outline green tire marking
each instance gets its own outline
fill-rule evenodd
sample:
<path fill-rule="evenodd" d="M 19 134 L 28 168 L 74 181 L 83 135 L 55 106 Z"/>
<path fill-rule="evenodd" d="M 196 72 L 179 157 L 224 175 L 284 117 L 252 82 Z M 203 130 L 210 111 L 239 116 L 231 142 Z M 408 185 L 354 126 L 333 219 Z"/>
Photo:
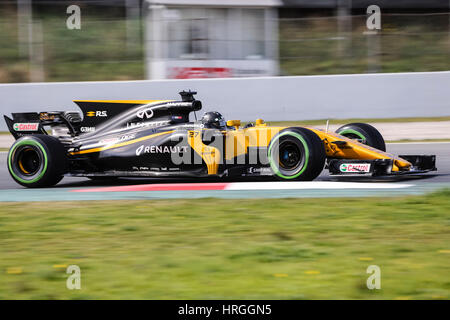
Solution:
<path fill-rule="evenodd" d="M 21 141 L 15 145 L 13 147 L 10 151 L 8 158 L 8 165 L 10 173 L 14 176 L 14 178 L 23 183 L 28 184 L 34 183 L 40 180 L 45 173 L 47 169 L 48 160 L 47 159 L 47 155 L 45 150 L 43 146 L 35 140 L 26 139 Z M 44 156 L 44 167 L 41 173 L 36 177 L 30 180 L 25 180 L 17 176 L 14 171 L 12 167 L 12 156 L 15 150 L 22 145 L 32 145 L 37 147 L 40 148 Z"/>
<path fill-rule="evenodd" d="M 294 179 L 301 175 L 305 170 L 307 167 L 309 159 L 309 150 L 306 142 L 303 137 L 299 134 L 295 132 L 287 131 L 277 136 L 274 141 L 277 139 L 281 138 L 282 136 L 289 135 L 295 137 L 301 141 L 304 147 L 305 151 L 305 161 L 302 169 L 296 174 L 292 176 L 286 176 L 282 174 L 277 166 L 274 162 L 272 158 L 272 151 L 273 141 L 271 144 L 269 148 L 268 153 L 270 164 L 271 167 L 275 174 L 280 177 L 286 179 Z"/>
<path fill-rule="evenodd" d="M 364 141 L 367 141 L 366 137 L 359 132 L 355 130 L 351 129 L 347 129 L 345 130 L 344 130 L 338 133 L 340 135 L 346 136 L 344 135 L 347 134 L 353 134 L 357 136 Z"/>

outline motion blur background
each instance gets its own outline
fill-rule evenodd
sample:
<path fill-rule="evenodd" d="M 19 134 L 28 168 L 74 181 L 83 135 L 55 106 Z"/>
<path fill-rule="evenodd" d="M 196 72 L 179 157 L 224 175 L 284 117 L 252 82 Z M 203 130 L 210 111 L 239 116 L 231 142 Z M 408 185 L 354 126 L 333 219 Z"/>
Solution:
<path fill-rule="evenodd" d="M 101 1 L 1 0 L 0 8 L 0 83 L 68 81 L 166 79 L 304 75 L 394 72 L 437 71 L 450 70 L 450 0 L 404 0 L 400 1 L 376 0 L 222 0 L 215 1 L 199 0 L 119 0 Z M 368 5 L 378 4 L 382 12 L 382 29 L 376 32 L 368 32 L 366 25 Z M 81 29 L 69 30 L 65 24 L 71 15 L 65 11 L 73 3 L 81 7 Z"/>
<path fill-rule="evenodd" d="M 343 189 L 340 183 L 324 174 L 309 194 L 321 193 L 331 199 L 269 199 L 257 190 L 238 194 L 242 199 L 218 199 L 200 191 L 194 192 L 205 199 L 189 199 L 189 193 L 167 194 L 172 199 L 158 200 L 153 192 L 131 195 L 134 200 L 66 201 L 70 194 L 91 196 L 90 192 L 75 193 L 73 188 L 87 190 L 104 182 L 66 178 L 56 189 L 22 190 L 8 177 L 7 153 L 14 140 L 0 120 L 0 200 L 22 202 L 0 204 L 0 299 L 370 299 L 450 299 L 449 261 L 450 249 L 449 215 L 450 189 L 424 195 L 406 196 L 449 187 L 450 165 L 450 27 L 449 0 L 79 0 L 0 0 L 0 113 L 74 110 L 73 100 L 173 99 L 180 90 L 193 89 L 204 103 L 204 111 L 220 110 L 226 118 L 253 122 L 256 117 L 288 126 L 308 124 L 325 128 L 326 119 L 331 119 L 330 131 L 348 122 L 373 122 L 388 142 L 416 142 L 386 145 L 392 154 L 437 154 L 438 173 L 402 180 L 361 180 L 361 189 Z M 66 267 L 77 264 L 82 270 L 82 290 L 66 290 Z M 366 283 L 369 264 L 382 267 L 382 290 L 368 290 Z M 368 6 L 377 4 L 381 10 L 381 30 L 367 29 Z M 67 28 L 74 11 L 66 11 L 73 4 L 81 8 L 81 29 Z M 305 189 L 285 193 L 289 196 L 310 197 Z M 380 181 L 384 181 L 395 188 L 376 193 Z M 113 184 L 151 183 L 124 179 Z M 275 187 L 267 191 L 273 196 L 286 195 Z M 193 78 L 228 78 L 206 80 Z"/>

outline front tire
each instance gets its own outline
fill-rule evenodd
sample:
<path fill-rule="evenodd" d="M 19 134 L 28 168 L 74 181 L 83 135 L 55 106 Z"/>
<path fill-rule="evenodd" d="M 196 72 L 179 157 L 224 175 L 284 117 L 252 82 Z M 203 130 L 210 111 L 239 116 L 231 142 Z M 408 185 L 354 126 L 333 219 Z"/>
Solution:
<path fill-rule="evenodd" d="M 347 137 L 347 138 L 357 140 L 364 144 L 385 152 L 386 148 L 385 142 L 381 134 L 377 129 L 370 125 L 366 123 L 351 123 L 343 126 L 337 129 L 336 132 L 338 134 Z"/>
<path fill-rule="evenodd" d="M 324 145 L 320 138 L 312 131 L 305 128 L 289 128 L 280 131 L 278 135 L 273 138 L 269 145 L 268 152 L 268 157 L 271 169 L 276 177 L 281 180 L 294 180 L 307 181 L 314 180 L 322 171 L 324 167 L 326 156 Z"/>
<path fill-rule="evenodd" d="M 66 169 L 66 150 L 59 140 L 53 137 L 44 135 L 33 135 L 23 137 L 17 140 L 10 149 L 8 156 L 8 167 L 11 177 L 19 184 L 26 187 L 31 188 L 49 187 L 57 184 L 62 179 Z"/>

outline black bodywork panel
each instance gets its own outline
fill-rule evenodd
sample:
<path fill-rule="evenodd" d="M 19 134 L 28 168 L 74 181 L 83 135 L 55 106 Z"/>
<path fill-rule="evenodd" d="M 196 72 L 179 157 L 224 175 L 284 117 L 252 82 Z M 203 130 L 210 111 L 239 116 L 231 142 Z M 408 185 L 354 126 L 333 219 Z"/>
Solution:
<path fill-rule="evenodd" d="M 13 119 L 4 116 L 9 129 L 16 139 L 24 135 L 43 134 L 55 128 L 65 128 L 65 135 L 57 138 L 66 146 L 70 170 L 65 175 L 93 177 L 98 176 L 127 176 L 141 177 L 178 176 L 193 177 L 212 176 L 200 154 L 189 143 L 190 134 L 194 131 L 201 133 L 201 141 L 208 147 L 214 140 L 215 135 L 224 136 L 220 130 L 204 129 L 200 122 L 191 121 L 190 114 L 202 109 L 202 103 L 194 98 L 195 92 L 180 92 L 181 101 L 162 100 L 136 101 L 74 101 L 83 112 L 50 112 L 13 114 Z M 244 176 L 249 175 L 267 175 L 267 170 L 261 169 L 264 165 L 257 163 L 250 167 L 245 164 L 241 165 L 240 159 L 233 159 L 234 163 L 230 165 L 224 161 L 219 164 L 216 175 Z M 30 128 L 34 131 L 17 131 L 13 126 L 23 122 L 25 129 Z M 248 155 L 258 150 L 249 150 L 242 160 L 247 164 Z"/>

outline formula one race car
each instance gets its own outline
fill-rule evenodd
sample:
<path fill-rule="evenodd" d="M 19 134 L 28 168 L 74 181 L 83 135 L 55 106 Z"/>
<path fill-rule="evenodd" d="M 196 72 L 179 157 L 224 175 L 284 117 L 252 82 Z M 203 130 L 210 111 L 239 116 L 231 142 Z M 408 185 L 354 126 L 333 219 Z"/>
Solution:
<path fill-rule="evenodd" d="M 16 139 L 8 154 L 8 168 L 13 180 L 26 187 L 45 187 L 55 185 L 65 176 L 86 177 L 92 179 L 112 179 L 118 177 L 232 177 L 273 176 L 282 180 L 313 180 L 326 168 L 333 174 L 369 174 L 374 176 L 424 172 L 435 170 L 435 155 L 421 155 L 395 156 L 386 152 L 385 143 L 380 133 L 369 124 L 354 123 L 343 126 L 334 133 L 308 127 L 283 127 L 269 126 L 260 119 L 241 128 L 240 120 L 225 121 L 219 112 L 207 112 L 200 121 L 190 121 L 190 114 L 202 109 L 202 103 L 194 98 L 195 92 L 182 91 L 182 101 L 162 100 L 128 101 L 74 101 L 82 111 L 82 115 L 78 112 L 13 113 L 11 118 L 4 116 L 9 130 Z"/>

